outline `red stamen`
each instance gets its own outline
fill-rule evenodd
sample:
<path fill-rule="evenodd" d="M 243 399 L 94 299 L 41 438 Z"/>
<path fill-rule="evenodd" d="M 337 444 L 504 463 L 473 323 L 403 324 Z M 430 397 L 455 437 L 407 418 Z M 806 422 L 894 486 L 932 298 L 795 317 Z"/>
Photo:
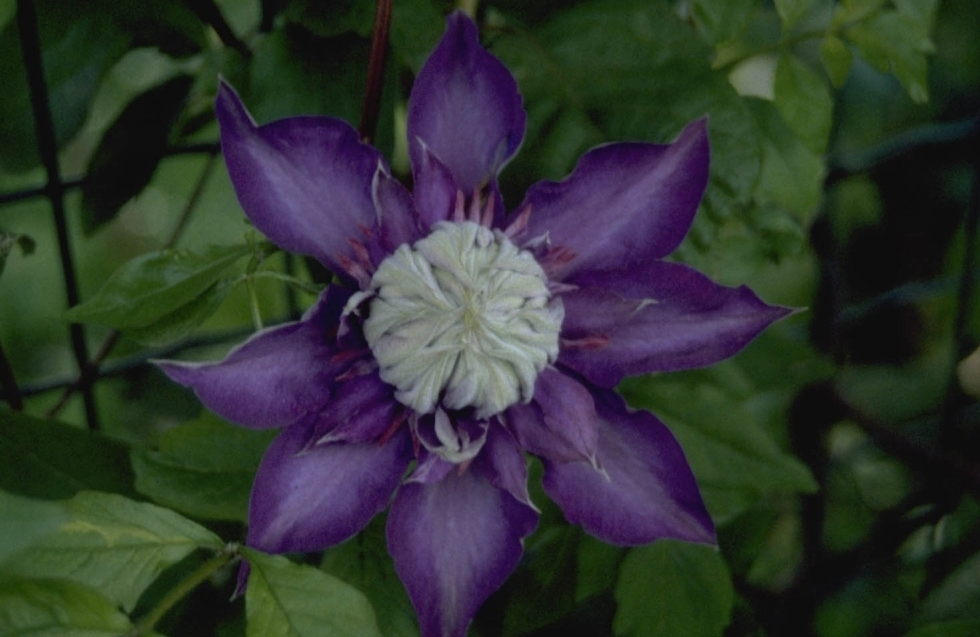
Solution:
<path fill-rule="evenodd" d="M 608 345 L 610 338 L 608 335 L 601 335 L 597 336 L 590 336 L 578 339 L 561 339 L 562 349 L 593 350 L 600 349 Z"/>
<path fill-rule="evenodd" d="M 504 235 L 513 241 L 514 237 L 525 231 L 527 227 L 531 211 L 531 205 L 529 204 L 516 215 L 504 231 Z"/>

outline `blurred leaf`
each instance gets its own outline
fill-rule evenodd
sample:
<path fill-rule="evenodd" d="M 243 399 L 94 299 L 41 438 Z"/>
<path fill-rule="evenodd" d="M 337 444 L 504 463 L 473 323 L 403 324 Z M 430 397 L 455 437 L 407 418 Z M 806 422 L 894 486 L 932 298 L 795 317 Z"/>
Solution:
<path fill-rule="evenodd" d="M 784 32 L 790 31 L 806 14 L 816 3 L 817 0 L 775 0 L 775 6 L 781 20 Z"/>
<path fill-rule="evenodd" d="M 335 637 L 381 637 L 371 605 L 362 593 L 338 579 L 310 566 L 294 564 L 283 556 L 271 556 L 243 546 L 242 552 L 252 569 L 245 596 L 248 637 L 320 637 L 324 635 Z"/>
<path fill-rule="evenodd" d="M 95 588 L 128 611 L 132 610 L 145 588 L 164 570 L 198 548 L 220 548 L 223 544 L 218 537 L 206 529 L 169 510 L 145 503 L 140 503 L 115 495 L 93 492 L 82 492 L 63 504 L 69 519 L 53 533 L 42 537 L 0 564 L 0 571 L 25 577 L 48 578 L 66 578 Z"/>
<path fill-rule="evenodd" d="M 506 637 L 523 635 L 554 624 L 570 614 L 575 608 L 575 594 L 578 538 L 582 535 L 581 529 L 565 524 L 541 530 L 529 541 L 524 559 L 524 567 L 517 571 L 507 582 L 509 602 L 504 611 L 502 634 Z"/>
<path fill-rule="evenodd" d="M 705 34 L 709 42 L 716 43 L 731 39 L 743 29 L 756 10 L 759 4 L 759 0 L 694 0 L 692 8 L 692 14 L 698 26 Z"/>
<path fill-rule="evenodd" d="M 925 33 L 931 33 L 933 28 L 937 10 L 939 5 L 939 0 L 892 0 L 899 12 L 909 16 L 916 20 Z"/>
<path fill-rule="evenodd" d="M 432 0 L 400 0 L 393 4 L 390 37 L 392 50 L 406 66 L 416 73 L 435 47 L 445 27 L 445 19 L 443 13 Z"/>
<path fill-rule="evenodd" d="M 788 126 L 804 143 L 810 151 L 816 155 L 821 155 L 826 149 L 831 129 L 833 104 L 829 90 L 825 80 L 814 72 L 807 64 L 791 53 L 782 53 L 778 58 L 776 67 L 774 91 L 774 103 Z"/>
<path fill-rule="evenodd" d="M 632 405 L 649 409 L 664 421 L 679 440 L 697 478 L 707 505 L 716 522 L 721 523 L 751 506 L 764 494 L 774 492 L 814 492 L 817 486 L 807 467 L 790 454 L 780 449 L 761 427 L 758 419 L 733 392 L 729 382 L 713 381 L 707 372 L 682 374 L 669 377 L 649 377 L 627 380 L 620 389 Z"/>
<path fill-rule="evenodd" d="M 363 593 L 372 604 L 381 633 L 387 637 L 418 637 L 419 633 L 415 612 L 403 585 L 397 575 L 387 549 L 383 518 L 378 516 L 364 530 L 343 544 L 331 548 L 325 553 L 321 566 L 325 572 L 342 580 Z"/>
<path fill-rule="evenodd" d="M 12 252 L 16 244 L 21 251 L 22 255 L 26 256 L 32 254 L 36 247 L 36 242 L 28 235 L 10 232 L 0 229 L 0 275 L 3 272 L 7 259 Z"/>
<path fill-rule="evenodd" d="M 923 626 L 906 633 L 904 637 L 975 637 L 980 634 L 980 620 L 965 621 L 952 621 L 935 623 Z"/>
<path fill-rule="evenodd" d="M 68 498 L 83 490 L 98 490 L 133 495 L 132 483 L 133 477 L 128 462 L 126 445 L 101 435 L 54 421 L 8 411 L 0 411 L 0 488 L 9 492 L 35 498 L 52 499 Z"/>
<path fill-rule="evenodd" d="M 861 20 L 875 13 L 882 9 L 888 0 L 843 0 L 841 3 L 841 21 L 848 22 Z"/>
<path fill-rule="evenodd" d="M 729 572 L 718 550 L 712 547 L 665 540 L 660 540 L 650 545 L 631 549 L 623 562 L 615 592 L 618 606 L 614 622 L 615 634 L 633 637 L 718 637 L 729 623 L 734 594 Z"/>
<path fill-rule="evenodd" d="M 126 336 L 146 345 L 155 346 L 171 343 L 188 335 L 198 326 L 214 314 L 228 296 L 234 287 L 234 282 L 225 280 L 214 284 L 190 302 L 144 326 L 126 329 Z"/>
<path fill-rule="evenodd" d="M 67 513 L 62 503 L 33 499 L 10 494 L 0 489 L 0 536 L 3 540 L 0 544 L 0 562 L 22 549 L 28 546 L 39 538 L 54 532 L 67 521 Z"/>
<path fill-rule="evenodd" d="M 35 580 L 16 578 L 0 580 L 0 637 L 119 637 L 133 628 L 128 617 L 118 610 L 115 604 L 93 589 L 75 582 L 56 579 Z"/>
<path fill-rule="evenodd" d="M 217 283 L 223 280 L 229 268 L 237 261 L 252 252 L 253 248 L 247 245 L 221 247 L 211 246 L 202 255 L 183 250 L 167 250 L 144 254 L 128 262 L 112 275 L 101 290 L 91 300 L 67 310 L 66 319 L 73 322 L 96 323 L 121 329 L 150 327 L 182 307 L 196 301 Z"/>
<path fill-rule="evenodd" d="M 577 557 L 577 570 L 575 600 L 578 602 L 613 588 L 616 582 L 619 571 L 619 565 L 625 551 L 624 547 L 611 545 L 596 539 L 588 535 L 580 533 Z"/>
<path fill-rule="evenodd" d="M 832 34 L 828 33 L 821 43 L 820 54 L 821 60 L 828 75 L 834 87 L 839 88 L 844 84 L 853 61 L 853 54 L 848 46 L 839 38 Z"/>
<path fill-rule="evenodd" d="M 291 22 L 295 23 L 321 37 L 329 37 L 352 31 L 363 37 L 370 37 L 375 13 L 375 3 L 370 0 L 333 0 L 329 2 L 318 2 L 314 0 L 290 0 L 283 10 L 281 15 Z"/>
<path fill-rule="evenodd" d="M 914 102 L 922 103 L 928 100 L 926 53 L 933 53 L 934 48 L 929 36 L 926 23 L 914 16 L 897 11 L 885 10 L 868 20 L 854 25 L 846 31 L 847 37 L 855 44 L 863 58 L 880 72 L 893 72 Z"/>
<path fill-rule="evenodd" d="M 916 623 L 921 624 L 940 621 L 961 620 L 980 620 L 980 553 L 976 553 L 965 560 L 931 591 L 927 597 L 922 601 Z"/>
<path fill-rule="evenodd" d="M 204 412 L 199 418 L 170 429 L 162 433 L 157 450 L 134 449 L 131 456 L 136 478 L 135 486 L 138 491 L 163 505 L 199 518 L 243 521 L 247 519 L 249 497 L 254 476 L 265 450 L 277 432 L 251 430 L 226 423 L 208 412 Z"/>
<path fill-rule="evenodd" d="M 90 234 L 115 217 L 121 207 L 148 185 L 157 166 L 167 150 L 171 130 L 187 98 L 193 81 L 190 76 L 181 75 L 152 88 L 131 101 L 104 134 L 89 163 L 88 171 L 82 184 L 82 226 L 85 233 Z"/>
<path fill-rule="evenodd" d="M 16 4 L 17 0 L 0 0 L 0 33 L 11 19 L 12 20 L 16 13 Z"/>

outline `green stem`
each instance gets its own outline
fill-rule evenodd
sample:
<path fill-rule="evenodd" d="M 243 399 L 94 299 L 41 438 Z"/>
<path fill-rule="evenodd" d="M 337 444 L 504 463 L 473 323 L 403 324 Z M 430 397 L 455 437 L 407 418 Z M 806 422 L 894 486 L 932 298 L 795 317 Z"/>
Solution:
<path fill-rule="evenodd" d="M 152 631 L 157 622 L 175 605 L 194 590 L 198 586 L 231 561 L 238 557 L 237 546 L 229 545 L 217 555 L 203 564 L 172 589 L 135 625 L 133 629 L 126 637 L 138 637 Z"/>
<path fill-rule="evenodd" d="M 244 280 L 250 299 L 250 306 L 254 327 L 255 325 L 256 330 L 260 330 L 264 327 L 259 308 L 258 300 L 253 280 L 254 274 L 247 274 Z"/>
<path fill-rule="evenodd" d="M 317 296 L 323 291 L 322 287 L 283 273 L 272 271 L 263 271 L 256 272 L 251 276 L 255 277 L 268 278 L 283 282 L 311 295 Z"/>

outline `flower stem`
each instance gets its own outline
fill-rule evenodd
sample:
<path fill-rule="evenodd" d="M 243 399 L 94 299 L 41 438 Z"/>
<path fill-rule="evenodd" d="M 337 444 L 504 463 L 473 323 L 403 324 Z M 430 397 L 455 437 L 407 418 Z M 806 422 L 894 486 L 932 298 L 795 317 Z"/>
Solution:
<path fill-rule="evenodd" d="M 151 631 L 157 622 L 176 604 L 194 590 L 198 586 L 231 561 L 238 557 L 237 545 L 230 544 L 217 555 L 203 564 L 172 589 L 135 625 L 133 629 L 126 637 L 139 637 Z"/>
<path fill-rule="evenodd" d="M 380 109 L 380 102 L 386 58 L 392 11 L 392 0 L 376 0 L 376 14 L 374 23 L 369 61 L 368 74 L 358 130 L 361 138 L 366 143 L 371 143 L 375 135 Z"/>

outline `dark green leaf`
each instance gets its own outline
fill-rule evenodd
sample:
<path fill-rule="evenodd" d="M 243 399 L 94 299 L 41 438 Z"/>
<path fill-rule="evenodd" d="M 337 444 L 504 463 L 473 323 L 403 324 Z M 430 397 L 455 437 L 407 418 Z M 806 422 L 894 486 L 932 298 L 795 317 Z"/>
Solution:
<path fill-rule="evenodd" d="M 826 81 L 818 75 L 803 61 L 791 53 L 783 53 L 778 58 L 775 75 L 774 94 L 774 102 L 784 120 L 795 135 L 801 139 L 809 150 L 817 156 L 822 155 L 826 148 L 831 130 L 833 103 Z"/>
<path fill-rule="evenodd" d="M 215 313 L 234 287 L 234 281 L 219 281 L 190 302 L 163 316 L 148 325 L 136 328 L 128 328 L 126 332 L 127 336 L 144 344 L 153 346 L 171 343 L 190 334 L 195 328 Z"/>
<path fill-rule="evenodd" d="M 784 31 L 790 31 L 807 13 L 816 3 L 817 0 L 775 0 L 776 9 L 781 19 Z"/>
<path fill-rule="evenodd" d="M 692 7 L 692 14 L 699 27 L 711 43 L 718 43 L 733 38 L 743 29 L 756 10 L 759 4 L 759 0 L 695 0 Z"/>
<path fill-rule="evenodd" d="M 64 503 L 20 497 L 0 490 L 0 538 L 4 538 L 0 545 L 0 562 L 28 546 L 39 538 L 54 532 L 69 519 Z"/>
<path fill-rule="evenodd" d="M 15 245 L 18 246 L 24 256 L 32 254 L 36 247 L 35 241 L 27 235 L 8 232 L 0 229 L 0 275 L 3 272 L 7 259 L 12 252 Z"/>
<path fill-rule="evenodd" d="M 19 578 L 0 579 L 0 637 L 118 637 L 128 632 L 132 627 L 128 617 L 119 611 L 112 602 L 93 589 L 73 581 L 54 579 L 35 580 Z"/>
<path fill-rule="evenodd" d="M 101 435 L 51 420 L 40 419 L 26 414 L 0 410 L 0 488 L 10 492 L 35 498 L 56 499 L 71 497 L 79 491 L 88 489 L 131 494 L 133 477 L 128 462 L 128 451 L 125 445 Z"/>
<path fill-rule="evenodd" d="M 114 273 L 99 292 L 90 300 L 69 310 L 65 317 L 70 321 L 102 324 L 121 329 L 150 327 L 184 306 L 196 301 L 216 284 L 224 279 L 227 271 L 235 262 L 252 252 L 252 247 L 245 245 L 225 247 L 210 247 L 202 255 L 182 250 L 168 250 L 144 254 L 130 261 Z"/>
<path fill-rule="evenodd" d="M 313 0 L 290 0 L 281 13 L 284 17 L 321 37 L 331 37 L 351 31 L 363 37 L 370 37 L 375 11 L 375 3 L 370 0 L 333 0 L 329 2 L 320 2 Z"/>
<path fill-rule="evenodd" d="M 242 552 L 252 569 L 245 597 L 248 637 L 320 637 L 327 635 L 334 637 L 381 637 L 370 603 L 362 593 L 338 579 L 310 566 L 294 564 L 282 556 L 272 556 L 244 547 Z"/>
<path fill-rule="evenodd" d="M 95 588 L 128 611 L 132 610 L 145 588 L 164 570 L 198 548 L 221 549 L 222 541 L 211 532 L 169 510 L 146 503 L 140 503 L 115 495 L 93 492 L 82 492 L 64 504 L 69 519 L 54 532 L 44 536 L 0 564 L 1 571 L 26 577 L 70 579 Z"/>
<path fill-rule="evenodd" d="M 181 75 L 158 85 L 132 100 L 105 133 L 90 162 L 87 174 L 82 185 L 82 225 L 85 233 L 90 234 L 115 217 L 121 207 L 148 185 L 156 168 L 166 151 L 171 131 L 192 86 L 191 76 Z"/>
<path fill-rule="evenodd" d="M 905 637 L 976 637 L 980 632 L 980 620 L 966 620 L 962 621 L 954 621 L 942 622 L 930 624 L 920 627 L 905 634 Z"/>
<path fill-rule="evenodd" d="M 919 612 L 918 623 L 960 620 L 980 621 L 980 553 L 976 553 L 963 562 L 937 586 L 929 594 L 922 603 Z"/>
<path fill-rule="evenodd" d="M 729 622 L 734 595 L 731 579 L 724 561 L 717 549 L 708 546 L 661 540 L 647 546 L 631 549 L 623 562 L 616 588 L 617 610 L 614 623 L 616 634 L 631 637 L 719 637 Z"/>
<path fill-rule="evenodd" d="M 157 450 L 135 449 L 131 456 L 136 478 L 136 490 L 162 504 L 198 518 L 246 521 L 249 497 L 255 473 L 264 452 L 277 431 L 255 431 L 229 424 L 206 412 L 201 417 L 168 430 L 161 437 Z"/>
<path fill-rule="evenodd" d="M 393 4 L 393 10 L 390 38 L 393 52 L 416 74 L 437 43 L 445 27 L 445 20 L 441 11 L 432 0 L 400 0 Z"/>

